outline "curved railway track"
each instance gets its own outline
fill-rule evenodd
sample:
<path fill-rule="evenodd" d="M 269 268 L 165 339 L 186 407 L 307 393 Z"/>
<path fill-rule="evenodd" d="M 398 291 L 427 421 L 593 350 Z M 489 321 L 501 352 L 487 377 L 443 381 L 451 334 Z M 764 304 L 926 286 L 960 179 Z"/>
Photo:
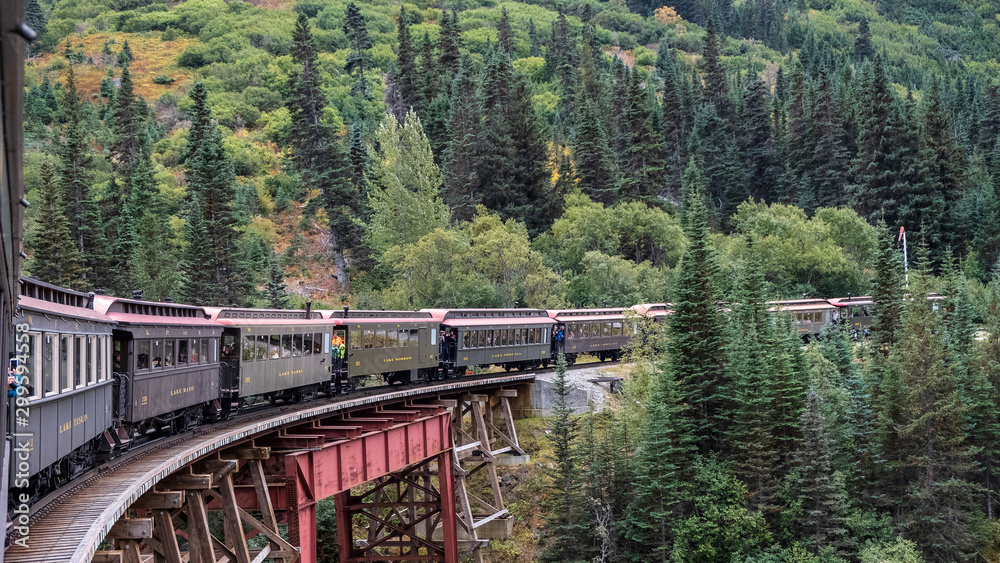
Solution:
<path fill-rule="evenodd" d="M 32 507 L 30 516 L 31 548 L 27 550 L 15 546 L 7 548 L 5 560 L 19 562 L 81 561 L 81 549 L 92 552 L 114 522 L 135 499 L 173 471 L 215 450 L 294 422 L 347 410 L 366 408 L 379 403 L 459 393 L 466 390 L 531 382 L 537 373 L 549 372 L 550 368 L 523 373 L 490 373 L 437 382 L 402 385 L 389 388 L 382 386 L 361 389 L 349 395 L 319 399 L 307 403 L 254 408 L 229 420 L 197 428 L 174 436 L 158 439 L 84 474 L 41 500 Z M 53 556 L 56 544 L 61 544 L 64 551 L 72 548 L 74 556 L 68 560 Z M 569 369 L 581 369 L 603 364 L 596 362 L 573 366 Z M 149 464 L 138 464 L 145 459 Z"/>

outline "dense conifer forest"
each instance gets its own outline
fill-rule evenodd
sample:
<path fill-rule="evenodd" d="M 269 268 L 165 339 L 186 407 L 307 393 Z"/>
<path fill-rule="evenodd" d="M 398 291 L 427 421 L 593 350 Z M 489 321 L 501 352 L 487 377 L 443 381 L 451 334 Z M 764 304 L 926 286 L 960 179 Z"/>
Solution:
<path fill-rule="evenodd" d="M 615 409 L 581 418 L 559 410 L 548 433 L 552 450 L 544 529 L 532 540 L 542 561 L 802 562 L 935 562 L 999 560 L 996 463 L 1000 448 L 1000 3 L 982 0 L 697 0 L 348 2 L 340 0 L 27 0 L 30 25 L 41 32 L 26 61 L 27 274 L 76 289 L 214 305 L 393 308 L 615 306 L 670 301 L 674 309 L 662 333 L 654 331 L 629 353 L 634 370 Z M 870 337 L 859 341 L 832 325 L 821 340 L 803 347 L 788 318 L 764 305 L 771 298 L 873 295 L 877 313 Z M 910 244 L 906 264 L 897 238 L 902 226 Z M 925 304 L 931 291 L 946 296 L 934 309 Z"/>

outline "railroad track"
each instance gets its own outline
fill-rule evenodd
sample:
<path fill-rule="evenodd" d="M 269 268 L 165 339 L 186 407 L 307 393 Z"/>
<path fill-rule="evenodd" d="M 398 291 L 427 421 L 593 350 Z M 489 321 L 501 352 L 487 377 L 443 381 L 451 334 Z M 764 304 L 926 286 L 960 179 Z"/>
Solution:
<path fill-rule="evenodd" d="M 108 462 L 81 475 L 37 501 L 30 509 L 29 526 L 33 525 L 57 506 L 106 476 L 153 454 L 210 433 L 234 428 L 260 420 L 292 413 L 305 409 L 325 406 L 342 402 L 425 387 L 450 381 L 473 382 L 511 375 L 521 375 L 521 372 L 495 372 L 465 376 L 459 379 L 398 385 L 390 387 L 383 385 L 358 389 L 350 394 L 323 398 L 304 403 L 273 405 L 263 402 L 244 409 L 241 413 L 227 420 L 202 426 L 176 435 L 157 438 Z M 604 365 L 614 365 L 618 362 L 588 362 L 568 366 L 569 371 Z M 555 372 L 554 366 L 529 372 L 535 374 Z M 8 544 L 13 532 L 8 529 L 7 534 Z"/>

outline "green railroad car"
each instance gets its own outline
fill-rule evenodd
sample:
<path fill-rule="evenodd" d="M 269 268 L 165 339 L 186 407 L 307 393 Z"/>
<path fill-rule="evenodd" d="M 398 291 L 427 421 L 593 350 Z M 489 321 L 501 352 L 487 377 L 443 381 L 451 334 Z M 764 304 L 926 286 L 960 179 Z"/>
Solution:
<path fill-rule="evenodd" d="M 552 328 L 555 324 L 546 311 L 537 309 L 434 309 L 427 310 L 441 326 L 442 335 L 441 354 L 442 370 L 461 374 L 473 366 L 497 365 L 508 371 L 515 369 L 533 369 L 553 362 L 551 347 Z"/>
<path fill-rule="evenodd" d="M 335 342 L 343 345 L 343 351 L 337 361 L 339 369 L 335 384 L 339 390 L 347 391 L 354 388 L 361 377 L 379 376 L 389 383 L 409 383 L 415 381 L 428 381 L 442 376 L 438 368 L 439 344 L 439 328 L 429 313 L 413 311 L 380 311 L 350 310 L 346 308 L 342 311 L 324 311 L 323 313 L 336 328 Z"/>

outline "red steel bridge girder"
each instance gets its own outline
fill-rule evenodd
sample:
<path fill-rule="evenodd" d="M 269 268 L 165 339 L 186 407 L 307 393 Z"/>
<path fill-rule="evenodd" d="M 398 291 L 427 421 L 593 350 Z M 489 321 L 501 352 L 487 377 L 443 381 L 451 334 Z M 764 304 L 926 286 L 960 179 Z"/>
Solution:
<path fill-rule="evenodd" d="M 380 477 L 385 477 L 420 462 L 437 458 L 440 475 L 440 501 L 443 520 L 445 562 L 458 561 L 453 484 L 450 459 L 451 444 L 450 415 L 444 411 L 346 440 L 328 443 L 317 449 L 285 454 L 285 487 L 287 516 L 290 540 L 299 546 L 301 562 L 314 563 L 316 556 L 316 502 L 335 495 L 349 492 L 351 488 Z M 350 515 L 337 511 L 338 533 L 349 533 L 351 526 Z M 352 419 L 344 419 L 342 425 L 351 425 Z"/>

